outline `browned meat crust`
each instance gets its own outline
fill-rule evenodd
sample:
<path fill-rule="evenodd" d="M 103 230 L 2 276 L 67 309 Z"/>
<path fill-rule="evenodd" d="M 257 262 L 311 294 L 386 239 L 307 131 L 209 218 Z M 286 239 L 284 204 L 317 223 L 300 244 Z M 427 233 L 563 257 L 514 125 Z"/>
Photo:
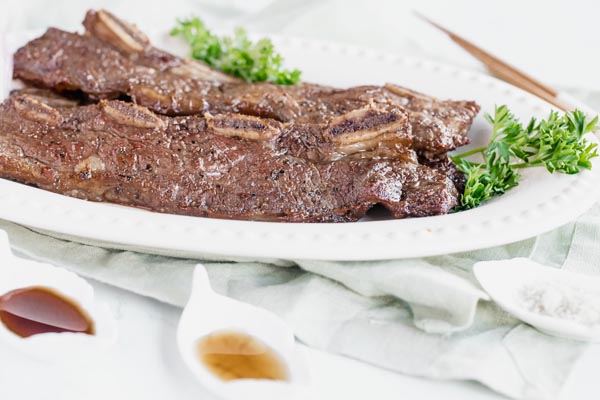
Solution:
<path fill-rule="evenodd" d="M 325 222 L 356 221 L 375 205 L 383 205 L 396 218 L 428 216 L 449 213 L 456 205 L 465 180 L 445 153 L 468 142 L 467 133 L 480 106 L 470 101 L 444 101 L 391 84 L 341 89 L 306 83 L 286 87 L 266 83 L 248 84 L 214 70 L 197 61 L 182 59 L 153 47 L 147 37 L 133 26 L 104 11 L 89 11 L 84 22 L 85 36 L 52 28 L 17 51 L 14 57 L 14 76 L 40 88 L 19 90 L 0 106 L 0 176 L 59 193 L 94 201 L 105 201 L 175 214 L 270 221 Z"/>
<path fill-rule="evenodd" d="M 371 159 L 354 160 L 346 158 L 336 162 L 314 163 L 278 150 L 277 146 L 267 146 L 262 138 L 224 134 L 210 118 L 198 116 L 169 117 L 156 115 L 143 107 L 119 101 L 104 101 L 90 106 L 54 107 L 31 95 L 14 95 L 0 106 L 0 176 L 62 194 L 94 201 L 104 201 L 144 208 L 160 212 L 212 217 L 278 221 L 355 221 L 374 205 L 382 204 L 397 218 L 443 214 L 449 212 L 457 203 L 458 194 L 451 181 L 439 172 L 415 162 Z"/>
<path fill-rule="evenodd" d="M 144 39 L 136 48 L 137 35 L 127 36 L 127 30 L 120 30 L 120 36 L 100 34 L 87 23 L 90 34 L 83 36 L 51 28 L 41 37 L 29 43 L 17 52 L 14 59 L 15 77 L 39 85 L 61 91 L 82 91 L 92 100 L 128 97 L 137 103 L 164 115 L 183 115 L 200 113 L 225 114 L 237 113 L 295 123 L 327 123 L 338 116 L 369 107 L 401 107 L 408 115 L 413 137 L 412 147 L 423 157 L 431 159 L 469 142 L 466 134 L 479 108 L 475 103 L 463 101 L 443 101 L 393 85 L 356 87 L 348 89 L 336 89 L 307 83 L 286 87 L 266 83 L 256 84 L 221 82 L 211 79 L 199 79 L 206 76 L 194 70 L 200 63 L 156 56 L 157 51 Z M 130 39 L 129 46 L 139 50 L 124 51 L 123 36 Z"/>

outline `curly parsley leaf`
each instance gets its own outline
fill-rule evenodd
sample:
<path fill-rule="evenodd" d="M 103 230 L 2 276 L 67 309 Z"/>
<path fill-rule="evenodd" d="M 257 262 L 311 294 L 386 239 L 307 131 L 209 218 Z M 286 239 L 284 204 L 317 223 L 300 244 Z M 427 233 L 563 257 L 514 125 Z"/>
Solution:
<path fill-rule="evenodd" d="M 271 82 L 283 85 L 291 85 L 299 82 L 302 74 L 298 69 L 290 70 L 283 69 L 283 58 L 276 52 L 272 42 L 268 39 L 260 39 L 254 43 L 248 39 L 246 32 L 240 28 L 236 29 L 233 35 L 220 37 L 210 32 L 199 18 L 195 17 L 188 19 L 178 20 L 177 24 L 171 31 L 171 36 L 181 36 L 191 46 L 191 56 L 204 62 L 208 65 L 229 74 L 240 78 L 248 82 Z"/>
<path fill-rule="evenodd" d="M 495 108 L 494 116 L 488 114 L 484 116 L 492 126 L 492 136 L 487 146 L 475 149 L 452 157 L 458 169 L 466 175 L 465 191 L 461 197 L 461 205 L 456 209 L 463 210 L 476 207 L 493 197 L 497 196 L 518 185 L 520 175 L 517 171 L 522 168 L 543 166 L 551 173 L 558 172 L 570 174 L 578 173 L 582 169 L 592 169 L 591 159 L 598 156 L 597 144 L 587 142 L 583 136 L 600 128 L 597 116 L 590 120 L 588 116 L 579 110 L 561 115 L 553 110 L 546 119 L 539 121 L 533 117 L 525 128 L 504 104 Z M 475 154 L 481 154 L 483 158 L 482 164 L 468 161 L 464 158 Z"/>
<path fill-rule="evenodd" d="M 493 197 L 503 194 L 508 190 L 518 185 L 521 175 L 505 161 L 502 157 L 498 157 L 497 153 L 491 153 L 485 164 L 476 163 L 468 161 L 462 158 L 458 158 L 454 160 L 459 170 L 466 175 L 465 189 L 461 197 L 461 204 L 457 210 L 462 210 L 474 208 Z"/>

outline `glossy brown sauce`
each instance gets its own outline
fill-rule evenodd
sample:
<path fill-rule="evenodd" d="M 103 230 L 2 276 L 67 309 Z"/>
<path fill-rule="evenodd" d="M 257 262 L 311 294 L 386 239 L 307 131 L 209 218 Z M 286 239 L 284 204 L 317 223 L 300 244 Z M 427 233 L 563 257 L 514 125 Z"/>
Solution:
<path fill-rule="evenodd" d="M 94 325 L 87 313 L 71 300 L 52 289 L 40 286 L 35 286 L 13 290 L 0 297 L 0 320 L 9 330 L 22 337 L 27 337 L 38 334 L 54 332 L 75 332 L 89 334 L 94 334 Z"/>
<path fill-rule="evenodd" d="M 202 363 L 214 374 L 224 381 L 228 381 L 240 379 L 261 379 L 285 381 L 289 379 L 288 368 L 277 353 L 257 338 L 241 332 L 231 331 L 218 331 L 199 339 L 197 346 L 197 354 Z"/>

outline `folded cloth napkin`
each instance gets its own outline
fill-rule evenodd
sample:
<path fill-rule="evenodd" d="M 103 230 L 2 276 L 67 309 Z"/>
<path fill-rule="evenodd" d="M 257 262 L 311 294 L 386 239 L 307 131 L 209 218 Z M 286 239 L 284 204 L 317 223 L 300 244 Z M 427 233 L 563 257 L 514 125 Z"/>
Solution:
<path fill-rule="evenodd" d="M 517 399 L 552 399 L 557 397 L 576 360 L 586 348 L 586 344 L 549 336 L 521 323 L 491 303 L 475 281 L 471 269 L 474 262 L 482 260 L 528 257 L 545 264 L 591 274 L 600 274 L 599 256 L 600 204 L 573 223 L 536 238 L 505 246 L 459 254 L 417 259 L 366 262 L 276 261 L 268 262 L 188 259 L 179 254 L 159 255 L 105 247 L 103 243 L 83 244 L 53 237 L 1 220 L 0 228 L 6 231 L 15 250 L 29 257 L 66 267 L 82 275 L 182 307 L 189 294 L 193 266 L 200 261 L 207 267 L 212 284 L 217 292 L 270 310 L 280 315 L 292 326 L 298 338 L 308 345 L 351 357 L 382 367 L 407 374 L 439 379 L 457 379 L 478 381 L 501 393 Z"/>

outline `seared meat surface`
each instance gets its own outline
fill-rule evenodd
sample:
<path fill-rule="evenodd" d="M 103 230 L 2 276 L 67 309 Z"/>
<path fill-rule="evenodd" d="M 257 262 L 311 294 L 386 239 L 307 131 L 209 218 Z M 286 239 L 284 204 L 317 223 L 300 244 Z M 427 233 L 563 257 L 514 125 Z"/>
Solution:
<path fill-rule="evenodd" d="M 368 86 L 340 89 L 305 83 L 292 86 L 282 86 L 265 83 L 250 84 L 220 80 L 216 76 L 197 71 L 201 63 L 181 60 L 173 56 L 160 57 L 146 39 L 122 29 L 111 35 L 97 32 L 114 33 L 115 26 L 93 20 L 87 24 L 88 36 L 50 29 L 41 37 L 30 42 L 16 53 L 14 59 L 14 76 L 29 82 L 60 91 L 82 91 L 92 100 L 120 98 L 125 97 L 158 113 L 169 115 L 183 115 L 204 113 L 221 114 L 237 113 L 299 124 L 326 124 L 338 116 L 369 107 L 387 108 L 400 107 L 408 114 L 413 140 L 412 146 L 422 158 L 432 159 L 468 142 L 466 134 L 479 108 L 474 102 L 460 101 L 443 101 L 390 84 L 383 86 Z"/>
<path fill-rule="evenodd" d="M 29 94 L 17 94 L 0 105 L 0 177 L 25 183 L 58 193 L 94 201 L 103 201 L 139 207 L 160 212 L 212 217 L 280 221 L 356 221 L 374 204 L 382 204 L 397 218 L 443 214 L 449 212 L 457 203 L 458 194 L 451 181 L 441 173 L 415 162 L 397 160 L 349 159 L 326 163 L 314 163 L 281 151 L 275 146 L 266 145 L 264 139 L 255 135 L 230 135 L 214 127 L 208 118 L 197 116 L 168 117 L 156 115 L 143 107 L 115 100 L 87 106 L 54 107 Z"/>
<path fill-rule="evenodd" d="M 183 59 L 153 47 L 147 37 L 135 27 L 105 11 L 89 11 L 84 22 L 86 33 L 82 35 L 52 28 L 17 51 L 14 56 L 14 76 L 33 86 L 15 92 L 0 105 L 0 177 L 86 200 L 117 203 L 167 213 L 224 218 L 302 222 L 342 222 L 359 220 L 372 206 L 383 205 L 395 219 L 445 214 L 454 210 L 465 180 L 446 153 L 469 142 L 467 133 L 480 107 L 475 102 L 441 100 L 394 85 L 362 86 L 342 89 L 307 83 L 287 87 L 266 83 L 248 84 L 193 60 Z"/>

